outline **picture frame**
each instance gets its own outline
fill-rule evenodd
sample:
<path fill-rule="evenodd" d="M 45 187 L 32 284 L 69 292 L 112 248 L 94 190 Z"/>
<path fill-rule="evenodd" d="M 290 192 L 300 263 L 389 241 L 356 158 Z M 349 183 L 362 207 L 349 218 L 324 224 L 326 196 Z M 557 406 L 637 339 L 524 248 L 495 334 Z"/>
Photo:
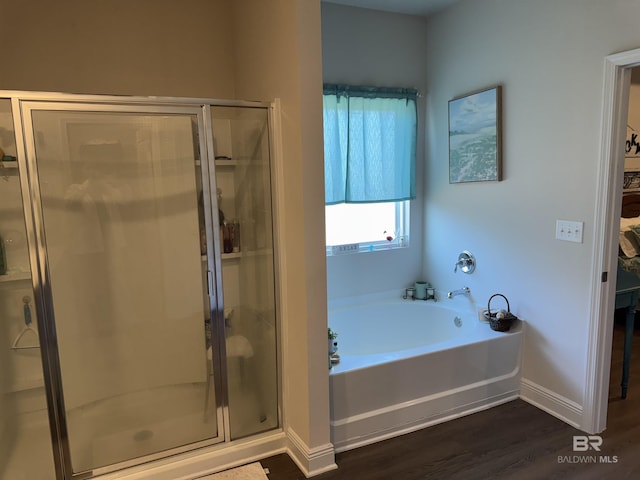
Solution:
<path fill-rule="evenodd" d="M 499 85 L 453 98 L 449 102 L 449 184 L 476 182 L 502 181 L 502 87 Z"/>
<path fill-rule="evenodd" d="M 640 170 L 625 170 L 624 172 L 623 189 L 623 193 L 640 192 Z"/>

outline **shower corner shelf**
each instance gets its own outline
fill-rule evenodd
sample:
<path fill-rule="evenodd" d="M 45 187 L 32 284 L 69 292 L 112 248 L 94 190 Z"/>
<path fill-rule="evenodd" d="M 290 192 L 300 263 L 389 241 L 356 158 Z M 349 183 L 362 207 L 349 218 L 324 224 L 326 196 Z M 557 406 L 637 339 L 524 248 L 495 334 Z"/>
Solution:
<path fill-rule="evenodd" d="M 18 169 L 18 165 L 16 161 L 8 161 L 10 162 L 0 161 L 0 176 L 17 176 L 19 173 Z"/>
<path fill-rule="evenodd" d="M 221 253 L 221 258 L 224 262 L 224 260 L 236 259 L 242 257 L 243 253 L 241 252 L 237 252 L 235 253 Z M 201 261 L 206 263 L 207 259 L 207 255 L 201 255 Z"/>
<path fill-rule="evenodd" d="M 44 378 L 40 375 L 41 376 L 27 377 L 18 380 L 7 388 L 9 392 L 19 392 L 37 389 L 44 387 Z"/>
<path fill-rule="evenodd" d="M 31 278 L 31 272 L 10 272 L 0 276 L 0 283 L 4 283 L 21 281 L 30 280 Z"/>
<path fill-rule="evenodd" d="M 236 167 L 238 164 L 238 160 L 228 159 L 218 159 L 214 162 L 216 167 Z"/>
<path fill-rule="evenodd" d="M 266 248 L 263 249 L 253 250 L 237 252 L 238 253 L 221 253 L 221 260 L 226 260 L 237 259 L 243 257 L 254 257 L 259 256 L 268 255 L 273 253 L 272 249 Z"/>

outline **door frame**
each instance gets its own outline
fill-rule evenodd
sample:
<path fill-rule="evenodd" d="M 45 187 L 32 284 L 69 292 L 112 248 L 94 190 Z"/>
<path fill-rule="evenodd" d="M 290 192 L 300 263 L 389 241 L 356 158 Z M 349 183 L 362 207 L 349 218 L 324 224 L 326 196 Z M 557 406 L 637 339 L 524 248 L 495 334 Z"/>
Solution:
<path fill-rule="evenodd" d="M 628 110 L 631 69 L 640 64 L 640 48 L 611 55 L 605 58 L 600 149 L 597 173 L 596 203 L 595 208 L 592 283 L 586 371 L 582 429 L 590 433 L 601 433 L 606 427 L 613 330 L 615 301 L 619 224 L 622 199 L 622 184 L 624 169 L 624 147 Z"/>
<path fill-rule="evenodd" d="M 157 104 L 149 102 L 131 104 L 121 101 L 105 101 L 99 102 L 83 101 L 75 96 L 67 99 L 19 99 L 19 107 L 13 114 L 20 121 L 24 153 L 19 159 L 21 169 L 27 174 L 23 176 L 31 202 L 27 219 L 27 230 L 33 244 L 38 245 L 36 256 L 32 261 L 32 271 L 40 273 L 33 276 L 35 300 L 39 308 L 38 325 L 41 332 L 43 363 L 51 376 L 45 378 L 47 401 L 49 406 L 52 441 L 55 446 L 54 461 L 59 478 L 81 479 L 104 474 L 168 457 L 167 451 L 162 450 L 119 461 L 105 466 L 97 466 L 74 473 L 68 427 L 68 411 L 65 406 L 57 329 L 54 308 L 44 221 L 44 207 L 42 201 L 35 143 L 33 112 L 44 111 L 74 114 L 87 112 L 101 114 L 179 115 L 198 118 L 199 144 L 202 171 L 201 175 L 205 197 L 211 197 L 211 186 L 215 181 L 214 172 L 208 168 L 213 156 L 208 153 L 211 140 L 204 133 L 205 112 L 201 105 L 180 103 L 170 104 Z M 169 449 L 173 455 L 221 443 L 227 439 L 228 414 L 225 410 L 223 384 L 227 377 L 217 360 L 212 363 L 214 383 L 216 428 L 210 437 Z M 223 318 L 218 312 L 223 311 L 221 281 L 216 289 L 212 283 L 202 286 L 206 288 L 211 318 L 218 318 L 214 324 L 214 350 L 224 357 L 225 345 L 221 335 Z M 207 221 L 208 251 L 215 253 L 208 256 L 207 270 L 220 279 L 220 264 L 218 238 L 212 225 L 218 223 L 216 214 L 215 221 Z M 217 213 L 217 209 L 206 208 L 208 214 Z"/>

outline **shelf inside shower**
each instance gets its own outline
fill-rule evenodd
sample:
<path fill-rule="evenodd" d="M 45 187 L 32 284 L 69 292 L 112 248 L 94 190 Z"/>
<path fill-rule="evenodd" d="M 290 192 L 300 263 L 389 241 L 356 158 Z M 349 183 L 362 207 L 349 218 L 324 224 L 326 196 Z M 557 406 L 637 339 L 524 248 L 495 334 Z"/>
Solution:
<path fill-rule="evenodd" d="M 239 165 L 240 165 L 241 161 L 239 160 L 228 158 L 225 158 L 221 159 L 216 159 L 214 162 L 216 167 L 235 167 Z M 202 165 L 200 160 L 195 160 L 195 164 L 198 168 Z M 245 163 L 249 163 L 246 160 Z"/>
<path fill-rule="evenodd" d="M 237 259 L 242 257 L 243 253 L 239 252 L 235 252 L 237 253 L 223 253 L 221 254 L 221 258 L 222 260 L 226 260 Z M 202 254 L 201 259 L 202 263 L 207 261 L 207 255 L 203 255 Z"/>
<path fill-rule="evenodd" d="M 13 161 L 5 162 L 7 161 L 0 161 L 0 176 L 7 177 L 14 176 L 18 176 L 19 172 L 17 162 Z"/>
<path fill-rule="evenodd" d="M 16 282 L 30 280 L 31 278 L 31 272 L 10 272 L 0 276 L 0 283 Z"/>
<path fill-rule="evenodd" d="M 228 158 L 230 159 L 216 159 L 215 162 L 215 166 L 218 167 L 235 167 L 238 165 L 238 161 L 233 159 Z"/>
<path fill-rule="evenodd" d="M 18 379 L 12 384 L 7 387 L 7 392 L 20 392 L 39 389 L 44 387 L 44 379 L 42 375 L 32 377 L 28 378 L 27 377 Z"/>
<path fill-rule="evenodd" d="M 267 255 L 272 253 L 272 249 L 261 249 L 259 250 L 255 250 L 246 252 L 224 253 L 221 254 L 221 258 L 224 262 L 224 260 L 230 260 L 242 258 L 244 255 L 249 257 L 254 256 Z M 207 256 L 202 254 L 201 258 L 202 262 L 207 262 Z"/>

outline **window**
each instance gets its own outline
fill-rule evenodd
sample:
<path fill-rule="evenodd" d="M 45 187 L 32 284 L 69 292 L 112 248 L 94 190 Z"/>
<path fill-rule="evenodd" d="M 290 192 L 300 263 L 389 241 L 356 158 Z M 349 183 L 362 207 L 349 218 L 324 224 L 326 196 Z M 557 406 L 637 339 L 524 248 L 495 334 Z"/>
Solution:
<path fill-rule="evenodd" d="M 415 151 L 417 127 L 416 122 L 416 90 L 332 85 L 325 84 L 323 100 L 324 126 L 326 228 L 327 254 L 333 254 L 409 246 L 409 200 L 415 198 Z"/>
<path fill-rule="evenodd" d="M 393 202 L 352 204 L 346 203 L 325 206 L 326 224 L 326 236 L 327 254 L 354 253 L 409 246 L 409 201 Z"/>

